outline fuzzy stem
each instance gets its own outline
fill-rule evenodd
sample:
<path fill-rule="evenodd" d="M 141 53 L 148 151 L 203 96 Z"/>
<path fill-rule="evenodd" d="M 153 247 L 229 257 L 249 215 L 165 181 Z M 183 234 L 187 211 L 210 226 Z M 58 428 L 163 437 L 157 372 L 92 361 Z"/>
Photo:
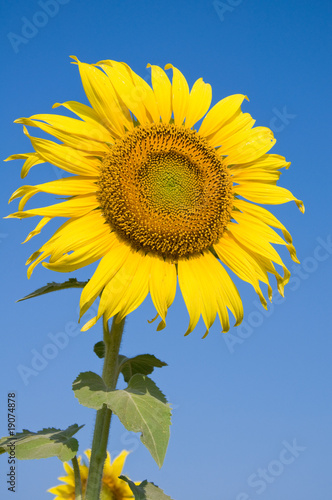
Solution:
<path fill-rule="evenodd" d="M 105 403 L 102 408 L 97 411 L 91 454 L 88 480 L 86 494 L 86 500 L 99 500 L 104 463 L 106 458 L 106 452 L 112 413 Z M 117 322 L 116 315 L 113 320 L 111 330 L 109 330 L 107 322 L 104 319 L 104 337 L 105 353 L 102 377 L 106 385 L 109 390 L 115 390 L 119 374 L 118 358 L 124 326 L 125 318 Z"/>
<path fill-rule="evenodd" d="M 73 471 L 74 469 L 75 487 L 75 500 L 82 500 L 82 491 L 81 478 L 79 466 L 76 454 L 72 459 Z"/>

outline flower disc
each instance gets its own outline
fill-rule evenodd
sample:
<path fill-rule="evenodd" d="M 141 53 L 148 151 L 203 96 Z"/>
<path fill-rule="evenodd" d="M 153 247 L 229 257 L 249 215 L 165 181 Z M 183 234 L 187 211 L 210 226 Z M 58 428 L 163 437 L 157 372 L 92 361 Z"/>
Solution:
<path fill-rule="evenodd" d="M 210 247 L 219 240 L 230 220 L 233 200 L 231 179 L 221 159 L 204 139 L 191 130 L 173 125 L 155 124 L 150 126 L 140 126 L 116 142 L 111 151 L 103 160 L 99 182 L 98 199 L 105 218 L 113 230 L 135 248 L 174 260 L 202 252 Z"/>

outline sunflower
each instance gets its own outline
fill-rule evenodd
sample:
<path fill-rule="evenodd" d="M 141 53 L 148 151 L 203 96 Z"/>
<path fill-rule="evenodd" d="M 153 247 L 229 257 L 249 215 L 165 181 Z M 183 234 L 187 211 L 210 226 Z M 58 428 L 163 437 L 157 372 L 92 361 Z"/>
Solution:
<path fill-rule="evenodd" d="M 303 203 L 296 199 L 289 190 L 276 185 L 282 169 L 289 166 L 284 157 L 267 153 L 275 143 L 272 130 L 261 126 L 255 127 L 251 115 L 240 110 L 246 95 L 238 94 L 224 98 L 210 109 L 212 94 L 211 86 L 198 79 L 190 91 L 186 79 L 180 71 L 169 63 L 165 68 L 173 71 L 172 83 L 162 68 L 150 64 L 152 87 L 125 63 L 107 60 L 91 65 L 73 58 L 78 66 L 84 89 L 91 106 L 72 101 L 54 105 L 64 107 L 79 118 L 52 114 L 40 114 L 15 120 L 23 125 L 35 151 L 30 153 L 13 155 L 7 159 L 25 159 L 21 177 L 25 177 L 33 165 L 48 162 L 71 174 L 65 178 L 33 186 L 27 184 L 14 192 L 10 200 L 21 197 L 19 211 L 9 216 L 19 218 L 43 216 L 36 227 L 27 237 L 26 241 L 38 233 L 54 217 L 63 217 L 68 219 L 41 248 L 29 258 L 28 278 L 39 262 L 49 269 L 61 272 L 73 271 L 100 260 L 98 267 L 82 292 L 80 302 L 81 317 L 100 294 L 98 314 L 84 325 L 83 330 L 90 328 L 103 314 L 107 320 L 117 314 L 117 322 L 142 304 L 149 292 L 160 320 L 158 329 L 165 328 L 167 311 L 174 299 L 178 281 L 190 318 L 186 335 L 193 330 L 202 315 L 206 328 L 206 335 L 218 314 L 224 333 L 229 329 L 229 309 L 235 318 L 235 326 L 241 322 L 243 315 L 241 298 L 225 267 L 253 286 L 265 308 L 268 304 L 261 289 L 261 283 L 266 285 L 268 298 L 272 300 L 271 274 L 275 276 L 280 294 L 289 279 L 290 273 L 272 244 L 286 245 L 294 262 L 298 262 L 290 233 L 271 213 L 258 204 L 280 204 L 293 200 L 303 212 Z M 41 192 L 67 196 L 66 200 L 53 205 L 24 211 L 25 204 L 34 195 Z M 25 126 L 36 127 L 54 136 L 58 143 L 30 136 Z M 281 275 L 275 266 L 282 268 Z M 194 127 L 202 119 L 200 126 Z"/>
<path fill-rule="evenodd" d="M 130 488 L 126 482 L 118 478 L 121 474 L 127 455 L 130 453 L 124 450 L 114 459 L 112 463 L 110 455 L 107 451 L 107 457 L 104 465 L 101 490 L 100 500 L 122 500 L 132 498 L 134 497 Z M 66 476 L 57 478 L 65 483 L 49 489 L 50 490 L 47 491 L 57 496 L 53 500 L 75 500 L 75 481 L 73 468 L 66 461 L 64 464 L 64 468 L 67 474 Z M 81 477 L 82 493 L 83 499 L 85 494 L 89 468 L 81 461 L 81 457 L 78 457 L 79 468 Z M 90 461 L 91 450 L 86 450 L 85 454 Z"/>

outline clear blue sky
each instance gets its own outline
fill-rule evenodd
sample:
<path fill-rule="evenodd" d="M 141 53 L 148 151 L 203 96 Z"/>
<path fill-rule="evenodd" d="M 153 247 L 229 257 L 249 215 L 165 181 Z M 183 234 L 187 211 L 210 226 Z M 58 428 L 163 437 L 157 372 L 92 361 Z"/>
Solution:
<path fill-rule="evenodd" d="M 122 352 L 127 355 L 149 352 L 170 364 L 152 376 L 174 407 L 171 439 L 164 466 L 160 471 L 136 436 L 128 434 L 114 418 L 109 449 L 114 454 L 123 448 L 132 449 L 124 471 L 134 480 L 151 479 L 176 500 L 279 500 L 284 497 L 305 500 L 330 498 L 332 486 L 331 387 L 331 265 L 332 261 L 331 194 L 330 114 L 331 74 L 329 59 L 331 44 L 331 3 L 327 1 L 246 0 L 204 1 L 124 1 L 60 0 L 45 15 L 46 2 L 16 0 L 1 3 L 2 86 L 1 157 L 32 150 L 15 118 L 51 112 L 52 103 L 73 100 L 86 102 L 76 66 L 70 64 L 70 54 L 90 63 L 109 58 L 126 62 L 138 73 L 147 78 L 146 63 L 161 65 L 171 63 L 181 69 L 191 85 L 199 76 L 213 85 L 213 103 L 232 93 L 246 93 L 251 101 L 244 105 L 260 125 L 271 126 L 278 141 L 272 152 L 284 155 L 293 164 L 281 177 L 281 185 L 291 190 L 307 207 L 303 216 L 293 203 L 272 210 L 291 231 L 301 262 L 283 300 L 273 305 L 266 316 L 250 286 L 236 281 L 243 299 L 246 317 L 243 326 L 223 336 L 216 322 L 205 340 L 200 339 L 205 330 L 202 322 L 189 337 L 182 337 L 189 319 L 180 293 L 169 311 L 167 329 L 159 333 L 146 321 L 155 315 L 150 299 L 128 318 Z M 50 426 L 65 428 L 73 423 L 86 424 L 78 435 L 81 455 L 91 444 L 94 411 L 80 407 L 70 388 L 79 371 L 101 371 L 101 364 L 91 350 L 101 336 L 101 325 L 70 338 L 66 347 L 25 383 L 17 370 L 20 364 L 30 368 L 34 354 L 52 342 L 52 336 L 71 327 L 77 320 L 78 290 L 70 290 L 20 303 L 14 301 L 48 282 L 65 280 L 68 276 L 37 268 L 29 282 L 26 277 L 25 260 L 53 233 L 56 224 L 25 245 L 20 245 L 36 221 L 2 220 L 0 230 L 2 294 L 1 373 L 1 436 L 6 434 L 6 393 L 17 391 L 17 426 L 35 431 Z M 59 459 L 19 462 L 16 500 L 53 498 L 45 489 L 58 484 L 57 477 L 64 473 Z M 1 171 L 1 214 L 6 215 L 17 206 L 7 207 L 8 196 L 20 185 L 20 161 L 3 164 Z M 30 185 L 57 178 L 53 167 L 35 166 L 27 180 Z M 0 457 L 0 496 L 5 500 L 13 497 L 4 486 L 8 466 L 5 455 Z M 94 266 L 71 275 L 85 280 L 93 273 Z M 32 204 L 49 203 L 42 195 Z M 293 264 L 285 253 L 281 253 L 292 270 Z"/>

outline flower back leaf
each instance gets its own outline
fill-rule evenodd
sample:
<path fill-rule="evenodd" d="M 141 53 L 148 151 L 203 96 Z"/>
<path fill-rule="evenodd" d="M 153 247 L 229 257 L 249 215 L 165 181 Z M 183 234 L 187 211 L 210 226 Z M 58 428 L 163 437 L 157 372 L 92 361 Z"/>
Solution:
<path fill-rule="evenodd" d="M 71 288 L 84 288 L 88 281 L 80 282 L 75 278 L 71 278 L 67 281 L 62 283 L 51 282 L 22 298 L 16 301 L 19 302 L 25 300 L 42 295 L 55 291 Z"/>
<path fill-rule="evenodd" d="M 20 460 L 46 458 L 53 457 L 57 457 L 64 462 L 71 460 L 76 454 L 78 450 L 78 441 L 72 436 L 83 427 L 75 424 L 64 430 L 53 428 L 46 428 L 35 433 L 25 429 L 20 433 L 7 437 L 0 438 L 0 454 L 7 452 L 10 454 L 15 450 L 15 457 Z"/>
<path fill-rule="evenodd" d="M 125 476 L 121 475 L 119 478 L 127 482 L 134 495 L 135 500 L 172 500 L 170 496 L 166 495 L 162 490 L 153 483 L 147 482 L 147 480 L 143 481 L 138 485 L 131 481 Z"/>
<path fill-rule="evenodd" d="M 153 355 L 147 354 L 141 354 L 143 355 L 138 355 L 132 358 L 127 358 L 124 356 L 119 356 L 120 368 L 121 373 L 123 374 L 124 380 L 128 383 L 132 376 L 136 374 L 148 375 L 152 373 L 155 367 L 160 368 L 168 364 L 160 360 Z"/>
<path fill-rule="evenodd" d="M 169 428 L 171 421 L 171 409 L 164 395 L 152 380 L 146 376 L 139 374 L 135 374 L 130 380 L 126 389 L 122 390 L 109 390 L 100 376 L 92 372 L 86 372 L 80 374 L 74 382 L 73 389 L 77 398 L 82 405 L 90 408 L 99 409 L 105 404 L 118 416 L 121 422 L 128 431 L 141 432 L 141 441 L 147 448 L 160 468 L 161 467 L 165 457 L 169 439 Z"/>

